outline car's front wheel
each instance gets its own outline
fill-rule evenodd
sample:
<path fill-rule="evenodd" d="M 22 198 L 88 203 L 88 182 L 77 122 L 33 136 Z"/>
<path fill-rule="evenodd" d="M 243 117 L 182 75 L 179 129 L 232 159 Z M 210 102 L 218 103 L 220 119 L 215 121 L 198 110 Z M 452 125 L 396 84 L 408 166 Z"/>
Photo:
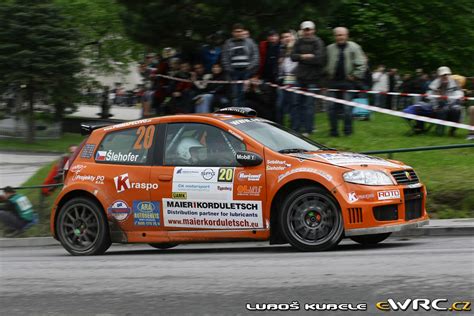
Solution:
<path fill-rule="evenodd" d="M 341 213 L 338 204 L 328 192 L 320 187 L 308 186 L 296 190 L 290 193 L 284 200 L 281 207 L 279 221 L 281 226 L 281 230 L 287 241 L 296 248 L 302 251 L 320 251 L 327 250 L 336 246 L 342 238 L 343 234 L 343 222 Z"/>
<path fill-rule="evenodd" d="M 149 245 L 154 248 L 160 249 L 163 250 L 172 248 L 177 246 L 179 244 L 171 243 L 150 243 Z"/>
<path fill-rule="evenodd" d="M 374 245 L 379 243 L 383 241 L 388 238 L 391 234 L 392 233 L 384 233 L 380 234 L 375 234 L 367 235 L 353 236 L 349 238 L 354 241 L 363 245 Z"/>
<path fill-rule="evenodd" d="M 73 255 L 98 255 L 102 254 L 109 248 L 111 244 L 106 218 L 102 210 L 98 204 L 90 199 L 81 197 L 79 198 L 74 198 L 69 201 L 60 209 L 57 220 L 56 225 L 58 239 L 66 250 Z"/>

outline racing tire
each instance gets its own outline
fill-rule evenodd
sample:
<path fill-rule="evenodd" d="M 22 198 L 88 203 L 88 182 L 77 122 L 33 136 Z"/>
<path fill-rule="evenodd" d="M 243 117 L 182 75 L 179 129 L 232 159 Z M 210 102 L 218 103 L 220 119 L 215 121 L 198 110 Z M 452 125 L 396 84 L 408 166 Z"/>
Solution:
<path fill-rule="evenodd" d="M 279 220 L 281 232 L 289 243 L 294 247 L 301 251 L 322 251 L 330 249 L 334 247 L 341 241 L 344 232 L 342 215 L 338 204 L 331 194 L 322 188 L 313 186 L 306 186 L 298 189 L 290 193 L 283 201 L 279 214 Z"/>
<path fill-rule="evenodd" d="M 150 243 L 149 245 L 154 248 L 164 250 L 172 248 L 178 246 L 178 244 L 170 243 Z"/>
<path fill-rule="evenodd" d="M 358 236 L 354 236 L 350 237 L 350 239 L 360 244 L 365 245 L 374 245 L 379 243 L 383 241 L 388 238 L 391 234 L 392 233 L 383 233 L 379 234 L 363 235 Z"/>
<path fill-rule="evenodd" d="M 111 243 L 107 221 L 106 217 L 100 206 L 95 202 L 87 198 L 80 197 L 78 198 L 73 198 L 62 206 L 57 217 L 56 226 L 57 236 L 63 247 L 71 254 L 75 256 L 96 255 L 101 255 L 110 247 Z"/>

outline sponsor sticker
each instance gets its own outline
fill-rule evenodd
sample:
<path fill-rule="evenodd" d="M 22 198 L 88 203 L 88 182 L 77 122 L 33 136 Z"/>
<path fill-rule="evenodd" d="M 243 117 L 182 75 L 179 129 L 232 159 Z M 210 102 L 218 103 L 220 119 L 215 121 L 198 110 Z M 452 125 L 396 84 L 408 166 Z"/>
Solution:
<path fill-rule="evenodd" d="M 124 190 L 133 189 L 146 190 L 146 191 L 159 189 L 157 188 L 160 186 L 156 183 L 135 182 L 131 182 L 128 175 L 130 174 L 127 173 L 114 177 L 114 183 L 118 194 L 119 193 L 126 191 Z"/>
<path fill-rule="evenodd" d="M 119 128 L 133 126 L 147 123 L 151 122 L 151 119 L 143 119 L 141 120 L 140 120 L 118 124 L 104 128 L 104 131 L 107 131 Z"/>
<path fill-rule="evenodd" d="M 400 191 L 398 190 L 388 190 L 384 191 L 381 191 L 377 192 L 378 201 L 379 200 L 384 200 L 399 199 L 400 197 Z"/>
<path fill-rule="evenodd" d="M 163 199 L 163 208 L 164 226 L 171 227 L 203 228 L 226 229 L 248 229 L 263 228 L 262 204 L 261 201 L 238 201 L 218 200 L 214 201 L 204 200 L 189 200 L 185 201 L 181 200 Z"/>
<path fill-rule="evenodd" d="M 126 202 L 122 200 L 117 200 L 108 208 L 108 212 L 112 217 L 121 222 L 126 220 L 129 216 L 131 212 L 130 208 Z"/>
<path fill-rule="evenodd" d="M 208 198 L 209 199 L 233 199 L 233 184 L 229 183 L 198 183 L 178 182 L 174 182 L 172 186 L 172 192 L 181 192 L 187 194 L 187 198 L 196 199 Z"/>
<path fill-rule="evenodd" d="M 187 199 L 187 192 L 172 192 L 172 198 L 175 199 Z"/>
<path fill-rule="evenodd" d="M 340 166 L 353 165 L 357 165 L 366 164 L 383 166 L 396 167 L 401 167 L 398 165 L 378 157 L 354 153 L 325 153 L 323 154 L 314 154 L 314 155 L 327 161 L 332 164 Z"/>
<path fill-rule="evenodd" d="M 138 162 L 139 155 L 137 154 L 127 153 L 125 154 L 120 152 L 116 153 L 111 150 L 107 150 L 109 151 L 97 151 L 96 156 L 96 161 L 118 162 Z"/>
<path fill-rule="evenodd" d="M 321 170 L 313 168 L 301 167 L 287 171 L 286 173 L 285 173 L 278 176 L 278 182 L 280 182 L 287 177 L 295 173 L 302 172 L 312 173 L 321 176 L 327 180 L 330 181 L 333 179 L 332 176 L 325 172 Z"/>
<path fill-rule="evenodd" d="M 262 191 L 262 186 L 244 185 L 238 185 L 237 188 L 237 195 L 242 196 L 260 196 Z"/>
<path fill-rule="evenodd" d="M 201 172 L 201 175 L 204 180 L 209 181 L 214 178 L 214 177 L 216 174 L 214 170 L 210 168 L 207 168 Z"/>
<path fill-rule="evenodd" d="M 139 226 L 160 226 L 160 211 L 159 202 L 155 201 L 148 201 L 134 200 L 133 205 L 134 225 Z"/>
<path fill-rule="evenodd" d="M 254 122 L 268 122 L 267 120 L 259 118 L 250 118 L 246 119 L 239 119 L 228 121 L 231 125 L 237 126 L 243 124 Z"/>
<path fill-rule="evenodd" d="M 238 176 L 238 179 L 241 181 L 260 181 L 262 174 L 254 174 L 242 172 L 240 172 Z"/>
<path fill-rule="evenodd" d="M 79 164 L 75 165 L 68 170 L 71 172 L 77 174 L 79 173 L 86 168 L 87 168 L 87 166 L 82 164 Z"/>
<path fill-rule="evenodd" d="M 358 198 L 355 192 L 350 192 L 348 195 L 349 202 L 352 202 L 350 203 L 358 201 Z"/>
<path fill-rule="evenodd" d="M 367 200 L 374 199 L 376 194 L 372 193 L 359 194 L 355 192 L 350 192 L 348 195 L 349 202 L 355 202 L 359 200 Z"/>
<path fill-rule="evenodd" d="M 94 144 L 85 144 L 81 152 L 81 158 L 89 159 L 90 158 L 93 156 L 93 153 L 96 145 Z"/>

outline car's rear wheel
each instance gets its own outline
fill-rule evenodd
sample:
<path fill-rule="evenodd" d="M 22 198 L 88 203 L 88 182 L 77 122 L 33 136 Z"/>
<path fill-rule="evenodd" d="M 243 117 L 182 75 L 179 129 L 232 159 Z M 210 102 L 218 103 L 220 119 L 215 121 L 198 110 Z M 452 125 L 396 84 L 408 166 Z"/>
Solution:
<path fill-rule="evenodd" d="M 160 249 L 163 250 L 172 248 L 177 246 L 179 244 L 171 243 L 150 243 L 149 245 L 154 248 Z"/>
<path fill-rule="evenodd" d="M 384 233 L 380 234 L 375 234 L 367 235 L 353 236 L 349 238 L 354 241 L 363 245 L 374 245 L 379 243 L 383 241 L 388 238 L 391 234 L 392 233 Z"/>
<path fill-rule="evenodd" d="M 58 239 L 66 250 L 73 255 L 98 255 L 102 254 L 110 247 L 111 243 L 105 216 L 102 210 L 98 204 L 90 199 L 89 198 L 74 198 L 69 201 L 60 209 L 56 224 Z"/>
<path fill-rule="evenodd" d="M 325 190 L 321 188 L 313 186 L 308 186 L 296 190 L 290 193 L 284 200 L 281 207 L 279 221 L 281 226 L 281 230 L 287 241 L 296 248 L 302 251 L 320 251 L 327 250 L 336 246 L 340 241 L 343 235 L 343 222 L 341 213 L 338 204 L 330 194 Z"/>

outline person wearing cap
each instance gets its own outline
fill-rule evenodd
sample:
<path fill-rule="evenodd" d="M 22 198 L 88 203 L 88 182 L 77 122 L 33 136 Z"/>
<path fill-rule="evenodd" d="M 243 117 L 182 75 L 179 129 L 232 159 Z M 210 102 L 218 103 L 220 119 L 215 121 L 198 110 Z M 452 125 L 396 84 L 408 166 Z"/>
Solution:
<path fill-rule="evenodd" d="M 437 118 L 444 120 L 455 122 L 459 122 L 461 115 L 461 108 L 460 104 L 461 100 L 464 96 L 464 93 L 455 80 L 451 77 L 452 73 L 449 67 L 446 66 L 442 66 L 437 69 L 437 78 L 430 83 L 427 93 L 427 97 L 430 101 L 436 114 Z M 437 134 L 440 135 L 444 134 L 444 125 L 438 125 L 436 129 Z M 450 130 L 450 135 L 453 136 L 456 129 L 452 126 Z M 436 95 L 447 97 L 447 99 L 438 98 Z"/>
<path fill-rule="evenodd" d="M 33 221 L 35 214 L 31 203 L 27 197 L 21 194 L 18 194 L 12 187 L 8 186 L 4 188 L 5 195 L 0 196 L 0 200 L 2 200 L 3 204 L 0 210 L 0 221 L 6 229 L 7 237 L 14 237 L 22 233 L 27 225 Z"/>
<path fill-rule="evenodd" d="M 364 79 L 367 67 L 365 55 L 362 49 L 357 43 L 348 40 L 349 36 L 349 30 L 344 27 L 336 27 L 333 31 L 335 42 L 326 47 L 328 59 L 326 70 L 328 77 L 328 87 L 332 89 L 350 90 L 355 88 L 359 82 Z M 353 131 L 352 124 L 352 107 L 335 102 L 329 105 L 328 112 L 330 124 L 330 136 L 339 137 L 338 128 L 338 122 L 340 114 L 343 114 L 344 122 L 344 133 L 346 136 L 351 135 Z M 347 100 L 351 100 L 353 96 L 352 93 L 342 92 L 332 92 L 330 96 Z"/>
<path fill-rule="evenodd" d="M 291 54 L 291 60 L 298 63 L 296 70 L 297 85 L 302 88 L 314 93 L 318 87 L 320 87 L 326 61 L 326 57 L 325 44 L 320 38 L 315 35 L 315 24 L 311 21 L 303 21 L 300 26 L 302 37 L 296 41 Z M 314 105 L 315 101 L 313 97 L 300 95 L 299 99 L 295 106 L 290 110 L 291 118 L 291 126 L 293 130 L 303 133 L 307 137 L 314 129 L 314 120 L 315 112 Z"/>
<path fill-rule="evenodd" d="M 246 28 L 242 24 L 238 23 L 233 25 L 232 30 L 232 37 L 225 42 L 222 49 L 222 65 L 230 80 L 247 80 L 254 76 L 258 70 L 259 62 L 259 53 L 258 48 L 254 41 L 245 35 Z M 243 106 L 244 99 L 243 84 L 232 84 L 232 106 Z"/>

